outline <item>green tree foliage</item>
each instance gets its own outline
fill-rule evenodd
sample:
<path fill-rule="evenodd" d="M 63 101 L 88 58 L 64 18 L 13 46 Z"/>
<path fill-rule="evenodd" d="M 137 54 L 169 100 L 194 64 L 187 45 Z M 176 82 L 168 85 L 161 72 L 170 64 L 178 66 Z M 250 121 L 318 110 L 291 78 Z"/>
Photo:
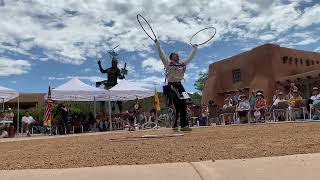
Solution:
<path fill-rule="evenodd" d="M 205 84 L 208 78 L 208 73 L 206 73 L 200 72 L 199 77 L 194 84 L 196 90 L 200 91 L 201 92 L 203 91 Z"/>
<path fill-rule="evenodd" d="M 198 92 L 194 93 L 191 95 L 191 99 L 194 104 L 198 106 L 201 105 L 201 100 L 202 96 L 198 93 L 196 93 Z"/>

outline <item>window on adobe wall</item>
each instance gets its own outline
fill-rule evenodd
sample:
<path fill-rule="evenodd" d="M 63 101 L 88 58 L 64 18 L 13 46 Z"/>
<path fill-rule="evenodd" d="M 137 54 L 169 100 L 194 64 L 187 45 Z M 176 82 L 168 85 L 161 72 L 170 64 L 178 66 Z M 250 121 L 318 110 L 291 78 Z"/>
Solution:
<path fill-rule="evenodd" d="M 306 61 L 306 66 L 309 66 L 310 64 L 310 62 L 308 58 Z"/>
<path fill-rule="evenodd" d="M 316 64 L 319 64 L 319 61 L 316 61 Z"/>
<path fill-rule="evenodd" d="M 314 65 L 315 64 L 313 59 L 312 61 L 311 59 L 311 65 Z"/>
<path fill-rule="evenodd" d="M 232 71 L 233 77 L 233 83 L 236 83 L 241 81 L 241 73 L 240 69 L 237 69 Z"/>
<path fill-rule="evenodd" d="M 300 64 L 303 65 L 303 60 L 304 59 L 300 58 Z"/>
<path fill-rule="evenodd" d="M 298 58 L 295 58 L 295 63 L 297 66 L 299 61 Z"/>
<path fill-rule="evenodd" d="M 289 59 L 289 64 L 292 64 L 293 60 L 293 58 L 291 56 Z"/>
<path fill-rule="evenodd" d="M 282 61 L 283 59 L 283 64 L 285 64 L 287 62 L 288 58 L 288 56 L 283 56 Z"/>

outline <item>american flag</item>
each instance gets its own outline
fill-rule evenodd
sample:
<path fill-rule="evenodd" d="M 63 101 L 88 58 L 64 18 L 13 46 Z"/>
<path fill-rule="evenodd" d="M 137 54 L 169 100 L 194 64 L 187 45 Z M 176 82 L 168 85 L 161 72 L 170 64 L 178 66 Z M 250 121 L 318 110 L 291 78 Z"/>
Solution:
<path fill-rule="evenodd" d="M 47 96 L 47 105 L 45 115 L 44 120 L 43 122 L 44 126 L 48 126 L 51 127 L 51 120 L 52 116 L 51 114 L 53 103 L 51 95 L 51 88 L 49 85 L 49 88 Z"/>

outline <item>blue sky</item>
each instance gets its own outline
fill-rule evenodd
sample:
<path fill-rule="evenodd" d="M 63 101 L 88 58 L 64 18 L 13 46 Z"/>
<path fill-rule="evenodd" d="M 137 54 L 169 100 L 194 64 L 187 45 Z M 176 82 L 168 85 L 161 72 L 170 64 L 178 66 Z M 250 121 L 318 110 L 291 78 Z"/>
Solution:
<path fill-rule="evenodd" d="M 0 85 L 16 89 L 21 92 L 46 92 L 49 82 L 53 86 L 58 86 L 73 77 L 78 77 L 88 84 L 96 84 L 93 82 L 106 78 L 98 71 L 97 60 L 102 60 L 103 67 L 109 67 L 111 63 L 107 50 L 120 43 L 118 50 L 120 67 L 127 61 L 129 72 L 126 78 L 147 87 L 152 87 L 155 82 L 160 88 L 164 81 L 162 65 L 155 50 L 154 44 L 142 31 L 136 20 L 136 14 L 141 13 L 149 20 L 161 42 L 162 47 L 167 55 L 173 51 L 178 52 L 183 59 L 190 51 L 189 39 L 193 33 L 204 27 L 213 26 L 217 28 L 217 33 L 214 39 L 205 46 L 200 48 L 192 62 L 187 69 L 184 84 L 188 92 L 195 92 L 193 85 L 199 73 L 207 71 L 210 63 L 229 57 L 266 43 L 274 43 L 282 46 L 312 51 L 320 51 L 320 0 L 310 0 L 306 1 L 298 0 L 235 0 L 231 1 L 215 0 L 203 0 L 199 1 L 189 0 L 104 0 L 96 1 L 74 0 L 49 0 L 45 1 L 35 0 L 0 0 Z"/>

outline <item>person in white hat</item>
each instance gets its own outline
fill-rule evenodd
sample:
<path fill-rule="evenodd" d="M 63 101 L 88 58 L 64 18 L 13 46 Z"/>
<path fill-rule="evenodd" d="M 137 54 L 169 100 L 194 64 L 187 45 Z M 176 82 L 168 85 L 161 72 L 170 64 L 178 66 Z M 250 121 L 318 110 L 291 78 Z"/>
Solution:
<path fill-rule="evenodd" d="M 7 120 L 13 122 L 14 114 L 15 113 L 13 113 L 11 108 L 8 108 L 8 110 L 6 114 L 6 116 Z"/>

